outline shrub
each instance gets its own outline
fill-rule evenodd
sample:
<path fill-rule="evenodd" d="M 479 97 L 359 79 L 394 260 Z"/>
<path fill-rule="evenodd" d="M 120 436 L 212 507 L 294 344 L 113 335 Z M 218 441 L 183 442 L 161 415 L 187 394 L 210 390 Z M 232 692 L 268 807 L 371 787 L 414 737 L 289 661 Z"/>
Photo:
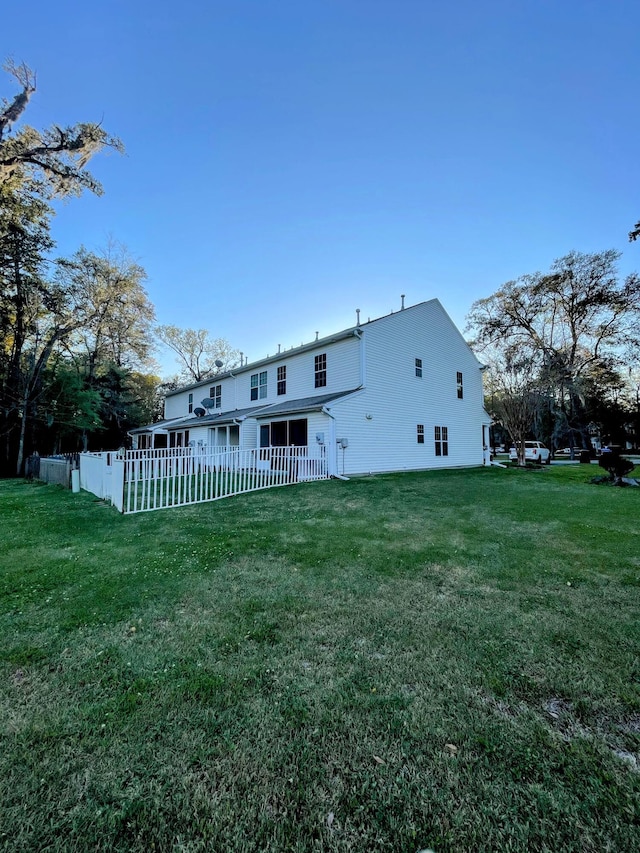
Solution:
<path fill-rule="evenodd" d="M 599 460 L 599 466 L 608 472 L 610 481 L 620 484 L 622 478 L 634 468 L 634 464 L 628 459 L 620 455 L 614 451 L 603 452 Z"/>

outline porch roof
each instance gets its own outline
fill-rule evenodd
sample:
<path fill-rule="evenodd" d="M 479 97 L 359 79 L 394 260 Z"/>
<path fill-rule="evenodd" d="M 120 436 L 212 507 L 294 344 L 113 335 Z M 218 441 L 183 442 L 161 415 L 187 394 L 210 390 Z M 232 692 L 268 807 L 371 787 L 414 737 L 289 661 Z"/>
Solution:
<path fill-rule="evenodd" d="M 227 426 L 250 417 L 258 419 L 320 410 L 325 406 L 358 391 L 359 389 L 320 395 L 273 404 L 233 410 L 199 417 L 192 416 L 165 422 L 167 429 L 186 429 L 197 427 Z"/>
<path fill-rule="evenodd" d="M 172 425 L 181 425 L 186 419 L 185 415 L 184 416 L 161 420 L 148 425 L 146 425 L 128 430 L 128 435 L 160 432 L 165 431 Z"/>
<path fill-rule="evenodd" d="M 186 428 L 206 426 L 219 426 L 233 424 L 235 421 L 242 420 L 249 416 L 254 416 L 265 408 L 264 406 L 255 406 L 251 408 L 239 409 L 207 415 L 199 417 L 190 416 L 175 426 L 181 429 Z"/>
<path fill-rule="evenodd" d="M 315 411 L 319 411 L 327 405 L 354 393 L 360 389 L 356 388 L 351 390 L 288 401 L 263 408 L 254 416 L 259 420 L 276 416 L 280 416 Z"/>

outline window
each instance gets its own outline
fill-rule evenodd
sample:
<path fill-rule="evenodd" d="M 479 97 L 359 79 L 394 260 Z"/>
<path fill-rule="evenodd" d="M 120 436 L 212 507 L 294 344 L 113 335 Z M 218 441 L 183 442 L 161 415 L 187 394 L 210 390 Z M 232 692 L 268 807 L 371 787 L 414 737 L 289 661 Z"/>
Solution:
<path fill-rule="evenodd" d="M 463 399 L 463 376 L 462 372 L 457 372 L 457 395 L 458 399 Z"/>
<path fill-rule="evenodd" d="M 422 378 L 423 375 L 422 370 L 422 359 L 420 358 L 415 358 L 415 376 L 418 378 Z"/>
<path fill-rule="evenodd" d="M 418 424 L 417 427 L 417 443 L 420 444 L 424 444 L 424 425 L 422 424 Z"/>
<path fill-rule="evenodd" d="M 210 388 L 209 396 L 214 402 L 213 408 L 217 409 L 221 408 L 221 400 L 222 386 L 223 385 L 219 384 Z"/>
<path fill-rule="evenodd" d="M 278 421 L 260 425 L 260 447 L 284 447 L 291 446 L 306 447 L 308 442 L 308 431 L 307 418 L 287 421 Z"/>
<path fill-rule="evenodd" d="M 444 426 L 434 426 L 435 452 L 435 456 L 448 456 L 448 427 Z"/>
<path fill-rule="evenodd" d="M 193 393 L 189 393 L 188 400 L 188 412 L 191 413 L 193 412 Z"/>
<path fill-rule="evenodd" d="M 267 395 L 267 371 L 262 372 L 251 375 L 251 385 L 250 400 L 266 399 Z"/>
<path fill-rule="evenodd" d="M 169 445 L 171 448 L 178 447 L 187 447 L 189 444 L 189 430 L 182 431 L 178 431 L 170 432 L 169 439 Z"/>
<path fill-rule="evenodd" d="M 277 394 L 282 395 L 286 394 L 286 366 L 279 366 L 277 369 Z"/>
<path fill-rule="evenodd" d="M 281 421 L 279 422 L 272 422 L 270 425 L 270 444 L 275 447 L 282 447 L 288 445 L 288 425 L 286 421 Z"/>
<path fill-rule="evenodd" d="M 326 366 L 326 354 L 327 353 L 315 356 L 315 388 L 325 387 L 327 383 Z"/>

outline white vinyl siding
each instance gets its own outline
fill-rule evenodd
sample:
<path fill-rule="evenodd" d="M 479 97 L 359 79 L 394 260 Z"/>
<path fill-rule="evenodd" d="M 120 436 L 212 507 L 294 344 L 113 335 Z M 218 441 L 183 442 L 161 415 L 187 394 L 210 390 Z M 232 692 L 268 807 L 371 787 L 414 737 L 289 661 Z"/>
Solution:
<path fill-rule="evenodd" d="M 222 379 L 221 386 L 222 412 L 235 409 L 255 407 L 261 408 L 265 405 L 354 389 L 361 385 L 360 341 L 354 336 L 332 343 L 320 342 L 317 348 L 287 356 L 283 354 L 265 366 L 249 366 L 245 369 L 233 371 L 233 376 Z M 188 394 L 193 393 L 194 405 L 200 405 L 200 401 L 210 395 L 210 381 L 202 383 L 199 387 L 171 394 L 165 399 L 165 418 L 177 417 L 186 413 Z M 315 356 L 319 354 L 326 354 L 326 386 L 315 388 Z M 278 394 L 278 369 L 282 366 L 286 367 L 286 394 Z M 257 376 L 257 399 L 251 399 L 251 376 Z M 259 383 L 262 372 L 267 374 L 266 384 Z M 266 396 L 260 397 L 260 391 L 266 388 Z"/>
<path fill-rule="evenodd" d="M 246 366 L 221 379 L 222 413 L 247 408 L 263 409 L 270 405 L 327 394 L 354 391 L 349 397 L 326 404 L 334 418 L 319 413 L 273 416 L 273 420 L 308 417 L 308 445 L 316 444 L 316 433 L 323 433 L 328 453 L 338 460 L 338 470 L 342 474 L 342 450 L 336 452 L 336 438 L 346 437 L 349 443 L 344 453 L 345 474 L 481 465 L 485 462 L 481 434 L 490 421 L 483 407 L 482 378 L 480 364 L 438 301 L 431 300 L 362 325 L 356 334 L 332 342 L 326 339 L 301 351 L 283 352 L 269 361 Z M 189 394 L 193 394 L 194 407 L 209 395 L 210 383 L 201 383 L 166 397 L 165 418 L 185 416 Z M 258 438 L 257 421 L 248 418 L 240 428 L 241 447 L 257 447 Z M 251 376 L 267 372 L 266 398 L 250 401 Z M 447 426 L 448 456 L 436 456 L 434 432 L 436 426 Z M 315 388 L 316 356 L 326 354 L 326 387 Z M 286 368 L 286 394 L 278 394 L 278 368 Z M 464 390 L 462 399 L 457 394 L 459 373 L 463 374 Z M 424 427 L 424 443 L 418 442 L 417 424 Z M 190 425 L 194 439 L 199 430 Z M 422 377 L 417 377 L 416 368 L 422 368 Z"/>
<path fill-rule="evenodd" d="M 362 393 L 332 405 L 331 410 L 336 417 L 336 435 L 348 437 L 349 445 L 345 452 L 345 474 L 446 467 L 483 465 L 482 424 L 488 422 L 483 407 L 482 379 L 480 364 L 438 301 L 432 300 L 362 326 L 367 356 L 366 370 L 367 382 Z M 436 425 L 448 427 L 448 456 L 435 456 L 434 429 Z M 455 390 L 456 373 L 451 371 L 452 363 L 464 373 L 464 399 L 458 399 Z M 415 366 L 416 351 L 420 352 L 423 364 L 423 378 L 416 383 L 415 370 L 407 370 L 407 364 Z M 425 444 L 417 443 L 416 424 L 423 424 L 425 431 Z"/>

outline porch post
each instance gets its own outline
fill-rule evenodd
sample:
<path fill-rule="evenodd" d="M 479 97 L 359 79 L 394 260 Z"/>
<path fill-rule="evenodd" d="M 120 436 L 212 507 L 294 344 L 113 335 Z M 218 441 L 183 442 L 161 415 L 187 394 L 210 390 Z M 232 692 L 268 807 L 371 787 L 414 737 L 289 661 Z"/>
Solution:
<path fill-rule="evenodd" d="M 326 442 L 327 464 L 327 472 L 329 476 L 336 476 L 338 472 L 337 465 L 336 427 L 335 422 L 335 418 L 331 412 L 324 406 L 322 412 L 329 417 L 328 441 Z"/>

